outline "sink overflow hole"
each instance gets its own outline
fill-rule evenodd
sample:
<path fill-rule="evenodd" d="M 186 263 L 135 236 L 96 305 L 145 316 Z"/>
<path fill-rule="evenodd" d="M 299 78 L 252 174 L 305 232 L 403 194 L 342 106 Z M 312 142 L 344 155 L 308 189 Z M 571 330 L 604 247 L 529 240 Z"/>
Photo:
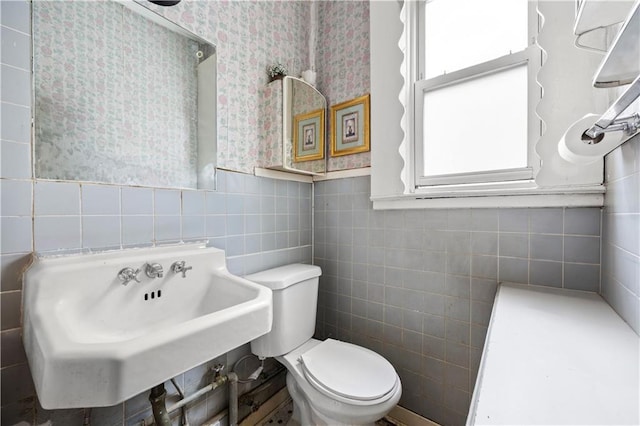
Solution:
<path fill-rule="evenodd" d="M 156 291 L 158 292 L 145 293 L 144 296 L 144 300 L 146 301 L 150 299 L 155 299 L 156 297 L 160 298 L 162 294 L 161 290 Z"/>

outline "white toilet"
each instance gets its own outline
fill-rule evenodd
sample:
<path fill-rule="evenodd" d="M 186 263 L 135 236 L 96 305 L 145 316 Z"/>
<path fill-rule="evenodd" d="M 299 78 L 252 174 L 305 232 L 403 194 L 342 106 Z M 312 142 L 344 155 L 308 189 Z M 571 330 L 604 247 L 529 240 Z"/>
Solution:
<path fill-rule="evenodd" d="M 273 326 L 271 332 L 251 342 L 252 353 L 261 357 L 274 357 L 288 369 L 287 387 L 294 403 L 293 419 L 302 425 L 361 425 L 372 424 L 390 411 L 399 401 L 401 394 L 401 382 L 393 366 L 379 354 L 359 346 L 331 339 L 323 341 L 312 339 L 315 328 L 320 268 L 312 265 L 292 264 L 248 275 L 247 279 L 271 288 L 273 292 Z"/>

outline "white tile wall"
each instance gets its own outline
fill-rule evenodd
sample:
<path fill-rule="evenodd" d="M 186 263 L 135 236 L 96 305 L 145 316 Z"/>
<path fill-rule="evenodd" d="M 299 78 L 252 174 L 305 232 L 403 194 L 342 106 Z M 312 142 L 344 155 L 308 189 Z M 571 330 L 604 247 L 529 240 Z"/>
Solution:
<path fill-rule="evenodd" d="M 82 247 L 82 225 L 81 216 L 36 216 L 34 219 L 35 251 L 39 253 L 65 251 L 79 251 Z"/>
<path fill-rule="evenodd" d="M 82 215 L 82 249 L 89 249 L 98 250 L 117 249 L 121 247 L 121 218 L 118 216 L 90 216 Z"/>
<path fill-rule="evenodd" d="M 122 216 L 122 245 L 125 247 L 131 247 L 149 245 L 154 241 L 154 229 L 153 216 L 138 215 L 136 216 Z"/>
<path fill-rule="evenodd" d="M 334 337 L 366 346 L 384 355 L 398 370 L 403 383 L 401 405 L 442 424 L 463 424 L 467 413 L 498 281 L 596 291 L 600 289 L 600 209 L 472 209 L 374 211 L 369 201 L 369 177 L 315 183 L 315 263 L 323 267 L 316 334 L 320 337 Z"/>
<path fill-rule="evenodd" d="M 183 215 L 199 215 L 201 216 L 205 214 L 205 193 L 201 191 L 183 191 L 182 196 L 182 209 Z"/>
<path fill-rule="evenodd" d="M 121 211 L 120 206 L 120 187 L 108 185 L 99 185 L 83 184 L 81 187 L 81 196 L 82 200 L 81 207 L 83 215 L 120 215 Z"/>
<path fill-rule="evenodd" d="M 28 1 L 4 1 L 0 3 L 1 12 L 0 13 L 2 25 L 9 28 L 19 31 L 26 34 L 30 34 L 30 6 Z"/>
<path fill-rule="evenodd" d="M 32 212 L 32 182 L 28 181 L 4 180 L 0 180 L 0 216 L 31 216 Z"/>
<path fill-rule="evenodd" d="M 0 173 L 3 178 L 22 179 L 30 179 L 32 175 L 31 170 L 31 149 L 29 143 L 20 143 L 6 140 L 2 140 L 0 143 Z"/>
<path fill-rule="evenodd" d="M 57 182 L 35 181 L 35 194 L 34 203 L 35 215 L 39 216 L 62 215 L 80 215 L 81 211 L 80 194 L 80 185 L 77 183 Z"/>
<path fill-rule="evenodd" d="M 28 107 L 2 102 L 2 126 L 0 135 L 3 140 L 28 144 L 30 140 L 30 118 L 31 112 Z"/>
<path fill-rule="evenodd" d="M 28 70 L 30 66 L 30 39 L 29 35 L 11 28 L 2 26 L 1 30 L 2 46 L 2 50 L 0 58 L 1 62 L 10 66 L 24 70 Z"/>
<path fill-rule="evenodd" d="M 154 189 L 154 211 L 155 215 L 172 216 L 179 216 L 181 213 L 181 204 L 180 191 L 176 190 L 158 189 Z"/>
<path fill-rule="evenodd" d="M 153 188 L 123 187 L 121 191 L 121 207 L 123 215 L 153 215 L 154 208 L 153 207 Z"/>
<path fill-rule="evenodd" d="M 605 162 L 607 191 L 605 195 L 605 207 L 603 215 L 602 294 L 607 301 L 640 336 L 640 141 L 640 137 L 636 136 L 608 155 Z"/>
<path fill-rule="evenodd" d="M 30 102 L 31 91 L 30 84 L 30 73 L 28 70 L 15 68 L 12 66 L 2 64 L 0 67 L 0 72 L 2 73 L 1 82 L 2 97 L 5 102 L 20 105 L 28 105 Z"/>
<path fill-rule="evenodd" d="M 2 253 L 18 253 L 31 251 L 32 243 L 32 225 L 30 217 L 1 217 L 1 224 L 2 232 L 1 239 Z"/>

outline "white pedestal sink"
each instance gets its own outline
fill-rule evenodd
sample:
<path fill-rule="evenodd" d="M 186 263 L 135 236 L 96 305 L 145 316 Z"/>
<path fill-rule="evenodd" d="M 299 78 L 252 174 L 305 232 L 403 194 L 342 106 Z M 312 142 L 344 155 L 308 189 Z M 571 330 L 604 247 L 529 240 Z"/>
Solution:
<path fill-rule="evenodd" d="M 126 250 L 96 254 L 86 254 L 36 259 L 24 276 L 24 344 L 40 403 L 46 409 L 105 406 L 117 404 L 172 377 L 225 353 L 270 331 L 272 322 L 271 290 L 229 273 L 226 268 L 224 251 L 199 244 L 188 244 L 179 246 Z M 117 274 L 126 267 L 141 271 L 136 275 L 140 282 L 132 280 L 125 285 Z M 144 272 L 147 264 L 162 265 L 162 277 L 151 278 Z M 171 265 L 182 260 L 187 271 L 178 271 Z"/>

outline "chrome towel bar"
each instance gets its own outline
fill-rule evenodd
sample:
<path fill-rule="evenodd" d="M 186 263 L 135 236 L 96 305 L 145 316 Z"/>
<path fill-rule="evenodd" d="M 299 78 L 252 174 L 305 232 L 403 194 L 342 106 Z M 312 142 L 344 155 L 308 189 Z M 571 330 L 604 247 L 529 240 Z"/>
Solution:
<path fill-rule="evenodd" d="M 640 114 L 637 113 L 627 117 L 618 118 L 634 101 L 640 97 L 640 75 L 638 75 L 628 88 L 589 129 L 584 132 L 583 141 L 590 144 L 595 144 L 602 140 L 602 135 L 608 131 L 624 131 L 630 135 L 638 131 L 640 127 Z"/>

